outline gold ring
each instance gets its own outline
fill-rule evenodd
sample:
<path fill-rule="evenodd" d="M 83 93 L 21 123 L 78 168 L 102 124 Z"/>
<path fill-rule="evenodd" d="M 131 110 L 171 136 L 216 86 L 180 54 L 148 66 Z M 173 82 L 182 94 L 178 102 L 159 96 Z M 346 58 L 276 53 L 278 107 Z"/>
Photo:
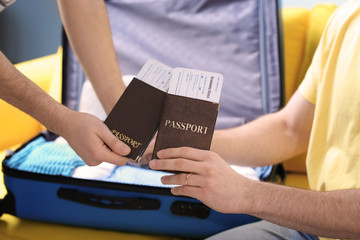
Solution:
<path fill-rule="evenodd" d="M 185 184 L 183 185 L 188 185 L 188 181 L 190 176 L 192 173 L 188 173 L 188 175 L 186 177 Z"/>

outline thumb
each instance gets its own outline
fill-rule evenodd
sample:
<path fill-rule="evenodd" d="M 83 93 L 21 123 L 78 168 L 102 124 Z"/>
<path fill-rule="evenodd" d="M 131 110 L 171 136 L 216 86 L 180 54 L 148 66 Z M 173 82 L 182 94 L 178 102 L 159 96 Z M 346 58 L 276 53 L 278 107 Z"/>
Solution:
<path fill-rule="evenodd" d="M 99 136 L 110 149 L 114 152 L 120 155 L 125 156 L 129 154 L 131 150 L 130 147 L 113 135 L 109 129 L 104 125 L 99 134 Z"/>

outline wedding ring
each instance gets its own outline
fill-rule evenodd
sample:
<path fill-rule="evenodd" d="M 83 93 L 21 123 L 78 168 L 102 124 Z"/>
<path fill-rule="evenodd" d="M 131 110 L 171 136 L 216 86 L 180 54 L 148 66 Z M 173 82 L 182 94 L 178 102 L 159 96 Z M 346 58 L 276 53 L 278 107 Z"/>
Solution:
<path fill-rule="evenodd" d="M 192 173 L 188 173 L 188 175 L 186 177 L 185 184 L 183 185 L 188 185 L 188 181 L 190 176 Z"/>

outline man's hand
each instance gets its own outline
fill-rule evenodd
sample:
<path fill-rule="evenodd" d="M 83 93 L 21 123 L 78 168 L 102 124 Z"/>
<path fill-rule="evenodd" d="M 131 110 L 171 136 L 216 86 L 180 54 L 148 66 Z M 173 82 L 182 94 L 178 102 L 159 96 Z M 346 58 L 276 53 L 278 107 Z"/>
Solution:
<path fill-rule="evenodd" d="M 159 160 L 152 160 L 149 165 L 153 169 L 179 171 L 186 172 L 162 177 L 162 183 L 180 185 L 172 188 L 172 194 L 177 195 L 183 195 L 196 198 L 215 210 L 226 213 L 243 213 L 253 215 L 265 220 L 290 228 L 315 235 L 334 238 L 360 238 L 359 224 L 360 214 L 359 210 L 360 189 L 351 189 L 332 191 L 312 191 L 263 182 L 254 181 L 241 176 L 231 169 L 223 159 L 213 152 L 183 147 L 163 150 L 158 152 Z"/>
<path fill-rule="evenodd" d="M 152 160 L 149 165 L 151 169 L 177 171 L 185 172 L 174 175 L 165 176 L 161 179 L 163 184 L 168 184 L 181 185 L 175 187 L 171 190 L 174 195 L 182 195 L 192 197 L 198 199 L 211 208 L 224 213 L 240 213 L 251 205 L 245 193 L 253 181 L 246 178 L 237 173 L 217 154 L 213 152 L 201 150 L 185 147 L 162 150 L 158 152 L 159 160 Z"/>
<path fill-rule="evenodd" d="M 63 136 L 74 150 L 84 161 L 87 165 L 94 166 L 99 164 L 102 162 L 107 162 L 119 165 L 125 165 L 128 159 L 129 158 L 123 157 L 130 153 L 130 148 L 124 143 L 114 136 L 103 122 L 93 115 L 73 111 L 69 111 L 66 118 L 63 122 L 59 134 Z"/>
<path fill-rule="evenodd" d="M 0 50 L 0 98 L 35 118 L 51 131 L 64 137 L 79 156 L 89 165 L 97 165 L 104 161 L 119 165 L 124 165 L 127 161 L 126 155 L 130 154 L 130 148 L 124 143 L 117 139 L 99 119 L 89 114 L 76 112 L 69 109 L 56 101 L 50 96 L 15 68 Z"/>

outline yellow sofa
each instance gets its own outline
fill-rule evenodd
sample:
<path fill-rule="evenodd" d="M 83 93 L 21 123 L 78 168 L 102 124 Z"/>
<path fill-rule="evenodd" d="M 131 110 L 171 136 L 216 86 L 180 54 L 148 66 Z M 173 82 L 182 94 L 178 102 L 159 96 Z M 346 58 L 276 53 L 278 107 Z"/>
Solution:
<path fill-rule="evenodd" d="M 293 8 L 283 9 L 284 41 L 286 96 L 286 102 L 290 97 L 302 80 L 310 63 L 324 27 L 329 17 L 336 8 L 336 6 L 331 4 L 322 4 L 316 6 L 311 10 L 303 8 Z M 44 223 L 21 219 L 5 214 L 0 219 L 0 236 L 4 236 L 7 239 L 49 239 L 49 235 L 53 239 L 102 239 L 135 239 L 139 240 L 164 239 L 173 239 L 169 237 L 149 236 L 138 234 L 134 234 L 59 225 L 58 224 Z M 44 129 L 39 123 L 30 117 L 0 100 L 0 159 L 4 158 L 5 154 L 4 150 L 18 145 L 26 141 Z M 56 99 L 60 101 L 61 91 L 61 66 L 62 50 L 61 49 L 55 54 L 17 65 L 17 68 L 34 81 L 42 88 L 49 93 Z M 305 156 L 303 155 L 287 161 L 284 164 L 287 175 L 285 184 L 291 186 L 308 188 L 308 184 L 306 179 Z M 0 173 L 0 199 L 6 194 L 2 181 L 2 173 Z"/>
<path fill-rule="evenodd" d="M 291 8 L 283 10 L 284 51 L 285 65 L 285 98 L 287 102 L 295 91 L 303 79 L 309 66 L 322 34 L 324 28 L 331 14 L 336 10 L 337 6 L 332 4 L 320 4 L 315 6 L 310 10 L 303 8 Z M 304 188 L 310 188 L 307 180 L 305 163 L 306 153 L 284 162 L 284 166 L 286 171 L 286 177 L 285 184 L 289 186 Z"/>
<path fill-rule="evenodd" d="M 0 122 L 0 131 L 1 135 L 0 140 L 0 151 L 11 147 L 17 144 L 22 143 L 39 133 L 43 128 L 41 124 L 28 115 L 10 105 L 2 100 L 0 100 L 0 111 L 1 115 Z M 51 94 L 56 100 L 60 101 L 61 87 L 60 83 L 61 75 L 61 69 L 62 49 L 59 48 L 58 52 L 54 54 L 36 59 L 14 65 L 16 68 L 33 81 L 45 91 Z"/>

